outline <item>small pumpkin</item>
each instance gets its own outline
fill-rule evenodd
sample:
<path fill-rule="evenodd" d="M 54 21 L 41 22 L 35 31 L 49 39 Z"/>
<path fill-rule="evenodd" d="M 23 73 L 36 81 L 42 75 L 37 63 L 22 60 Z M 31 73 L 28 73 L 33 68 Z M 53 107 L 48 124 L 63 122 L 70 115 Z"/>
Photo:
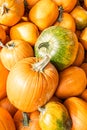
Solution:
<path fill-rule="evenodd" d="M 15 123 L 16 129 L 17 130 L 41 130 L 39 123 L 39 114 L 40 114 L 38 110 L 35 111 L 30 113 L 23 112 L 22 113 L 19 109 L 15 114 L 13 118 Z"/>
<path fill-rule="evenodd" d="M 83 100 L 81 98 L 75 97 L 71 97 L 69 98 L 64 101 L 64 105 L 65 105 L 69 113 L 72 120 L 72 126 L 71 130 L 87 130 L 87 124 L 86 126 L 87 116 L 87 103 Z"/>
<path fill-rule="evenodd" d="M 35 57 L 31 57 L 25 58 L 15 64 L 11 70 L 8 76 L 7 81 L 7 94 L 8 98 L 12 104 L 20 110 L 26 112 L 32 112 L 36 110 L 37 110 L 38 107 L 44 105 L 53 95 L 57 87 L 59 79 L 59 75 L 57 70 L 49 61 L 49 57 L 46 56 L 45 58 L 41 60 L 41 59 Z"/>
<path fill-rule="evenodd" d="M 21 40 L 12 40 L 8 41 L 4 46 L 1 42 L 0 44 L 2 47 L 0 54 L 2 63 L 8 70 L 12 70 L 11 69 L 16 63 L 17 62 L 22 59 L 27 57 L 34 56 L 34 52 L 33 49 L 29 43 L 25 41 Z"/>
<path fill-rule="evenodd" d="M 79 43 L 78 45 L 78 40 L 76 34 L 72 31 L 68 29 L 64 28 L 60 26 L 50 26 L 50 27 L 43 30 L 39 36 L 35 44 L 34 48 L 35 52 L 35 56 L 38 57 L 45 57 L 43 56 L 48 55 L 50 58 L 50 60 L 60 71 L 70 66 L 74 61 L 76 57 L 78 51 Z"/>
<path fill-rule="evenodd" d="M 14 107 L 10 102 L 7 96 L 1 100 L 0 101 L 0 107 L 4 108 L 5 109 L 9 112 L 12 117 L 13 117 L 17 110 L 18 109 Z"/>
<path fill-rule="evenodd" d="M 45 106 L 41 107 L 40 109 L 39 107 L 40 114 L 39 119 L 39 123 L 42 130 L 49 130 L 47 129 L 52 130 L 71 130 L 72 123 L 68 112 L 65 106 L 61 103 L 57 101 L 51 101 L 47 103 L 46 102 Z"/>
<path fill-rule="evenodd" d="M 86 86 L 86 82 L 87 78 L 86 80 L 86 75 L 84 71 L 84 70 L 79 67 L 75 66 L 71 66 L 65 69 L 61 72 L 59 74 L 60 79 L 59 82 L 58 86 L 55 93 L 57 97 L 61 99 L 65 99 L 72 96 L 77 96 L 79 95 L 85 90 Z"/>
<path fill-rule="evenodd" d="M 87 102 L 87 87 L 82 93 L 80 96 L 81 98 Z"/>
<path fill-rule="evenodd" d="M 11 116 L 7 110 L 1 107 L 0 108 L 0 130 L 16 130 L 13 118 Z"/>
<path fill-rule="evenodd" d="M 6 39 L 6 33 L 3 27 L 0 25 L 0 41 L 4 43 L 5 43 Z"/>
<path fill-rule="evenodd" d="M 29 13 L 29 17 L 30 21 L 34 23 L 39 29 L 39 30 L 43 30 L 48 27 L 52 25 L 56 20 L 59 14 L 58 8 L 56 4 L 51 0 L 42 0 L 38 1 L 30 10 Z"/>
<path fill-rule="evenodd" d="M 0 24 L 2 24 L 8 26 L 12 26 L 16 24 L 18 22 L 19 22 L 24 13 L 24 1 L 22 0 L 10 0 L 12 1 L 8 0 L 5 0 L 3 1 L 4 0 L 0 1 Z"/>
<path fill-rule="evenodd" d="M 31 0 L 33 1 L 29 0 L 26 0 L 26 1 L 28 5 L 28 7 L 29 9 L 33 7 L 39 0 Z"/>
<path fill-rule="evenodd" d="M 30 45 L 34 46 L 35 43 L 39 35 L 39 31 L 36 25 L 31 22 L 21 22 L 15 25 L 10 28 L 10 38 L 13 40 L 18 40 L 16 39 L 21 40 L 22 40 L 26 41 L 30 43 Z"/>

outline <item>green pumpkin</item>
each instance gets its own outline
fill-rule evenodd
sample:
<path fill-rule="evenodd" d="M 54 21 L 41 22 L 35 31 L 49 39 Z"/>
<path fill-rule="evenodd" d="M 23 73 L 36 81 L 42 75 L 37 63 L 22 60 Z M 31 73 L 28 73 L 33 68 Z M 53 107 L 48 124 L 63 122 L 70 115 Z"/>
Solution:
<path fill-rule="evenodd" d="M 39 123 L 42 130 L 71 130 L 72 124 L 72 122 L 68 112 L 66 108 L 62 103 L 54 101 L 50 101 L 52 102 L 48 102 L 43 108 L 39 108 L 40 114 L 39 119 Z"/>
<path fill-rule="evenodd" d="M 47 54 L 50 58 L 50 61 L 60 70 L 62 70 L 70 66 L 74 61 L 76 57 L 78 49 L 78 40 L 75 33 L 70 30 L 66 29 L 62 27 L 56 26 L 49 26 L 51 27 L 47 28 L 46 29 L 42 31 L 37 40 L 34 47 L 35 55 L 37 57 L 45 57 Z"/>

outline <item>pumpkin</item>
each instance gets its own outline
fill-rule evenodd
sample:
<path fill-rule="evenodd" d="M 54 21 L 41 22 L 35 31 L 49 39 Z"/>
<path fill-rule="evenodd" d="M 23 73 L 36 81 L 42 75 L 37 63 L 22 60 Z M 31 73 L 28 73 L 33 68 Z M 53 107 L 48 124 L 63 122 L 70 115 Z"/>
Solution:
<path fill-rule="evenodd" d="M 84 29 L 87 25 L 87 12 L 83 7 L 78 5 L 78 6 L 75 7 L 70 14 L 71 14 L 74 19 L 76 24 L 76 28 L 79 30 L 80 30 Z"/>
<path fill-rule="evenodd" d="M 82 44 L 82 43 L 79 42 L 79 47 L 77 55 L 75 60 L 73 64 L 73 65 L 78 66 L 80 66 L 83 62 L 85 58 L 85 50 Z"/>
<path fill-rule="evenodd" d="M 86 126 L 87 116 L 87 103 L 83 100 L 81 98 L 75 97 L 69 97 L 71 98 L 67 98 L 64 102 L 64 106 L 65 105 L 69 113 L 72 120 L 72 126 L 71 130 L 87 130 L 87 124 Z"/>
<path fill-rule="evenodd" d="M 12 117 L 13 117 L 17 110 L 18 109 L 14 107 L 10 102 L 7 96 L 1 100 L 0 101 L 0 107 L 2 107 L 8 111 Z"/>
<path fill-rule="evenodd" d="M 11 116 L 8 111 L 1 107 L 0 108 L 0 130 L 16 130 L 13 118 Z"/>
<path fill-rule="evenodd" d="M 9 72 L 3 65 L 0 59 L 0 100 L 4 98 L 7 94 L 6 93 L 6 83 Z"/>
<path fill-rule="evenodd" d="M 59 77 L 58 72 L 54 65 L 52 65 L 49 61 L 49 57 L 46 56 L 45 58 L 41 60 L 41 59 L 34 57 L 30 57 L 23 59 L 15 64 L 11 70 L 8 76 L 7 81 L 7 94 L 8 98 L 12 104 L 20 110 L 26 112 L 31 112 L 37 110 L 38 106 L 41 106 L 45 104 L 53 95 L 57 87 L 58 81 L 59 81 Z"/>
<path fill-rule="evenodd" d="M 10 0 L 12 1 L 8 0 L 5 0 L 3 1 L 4 0 L 0 1 L 0 24 L 2 24 L 8 26 L 12 26 L 18 22 L 19 22 L 19 21 L 23 15 L 24 13 L 24 4 L 23 0 Z"/>
<path fill-rule="evenodd" d="M 80 35 L 80 38 L 79 39 L 83 46 L 86 51 L 87 49 L 87 27 L 85 27 L 82 31 Z"/>
<path fill-rule="evenodd" d="M 43 30 L 48 27 L 50 26 L 55 22 L 57 18 L 59 13 L 57 5 L 51 0 L 41 0 L 39 1 L 30 9 L 29 13 L 29 17 L 30 21 L 34 23 L 39 29 L 39 30 Z"/>
<path fill-rule="evenodd" d="M 61 99 L 63 99 L 73 96 L 77 96 L 81 94 L 84 90 L 86 87 L 86 75 L 84 71 L 84 70 L 79 67 L 75 66 L 71 66 L 67 68 L 61 72 L 60 72 L 59 76 L 60 78 L 58 86 L 55 92 L 56 96 Z"/>
<path fill-rule="evenodd" d="M 65 106 L 61 103 L 57 101 L 51 101 L 47 103 L 46 102 L 45 106 L 39 108 L 40 114 L 39 119 L 39 123 L 42 130 L 49 130 L 47 129 L 52 130 L 71 130 L 72 123 L 68 112 Z"/>
<path fill-rule="evenodd" d="M 4 43 L 5 43 L 6 37 L 6 33 L 3 27 L 1 25 L 0 27 L 0 41 Z"/>
<path fill-rule="evenodd" d="M 57 5 L 58 6 L 62 6 L 65 12 L 71 12 L 74 8 L 77 3 L 77 0 L 72 0 L 74 1 L 70 0 L 53 0 Z"/>
<path fill-rule="evenodd" d="M 17 39 L 26 41 L 30 43 L 30 45 L 34 46 L 35 43 L 39 35 L 39 31 L 36 25 L 30 22 L 21 22 L 11 27 L 10 32 L 10 36 L 12 40 L 17 40 Z"/>
<path fill-rule="evenodd" d="M 21 40 L 10 40 L 10 41 L 5 44 L 6 45 L 1 44 L 2 48 L 0 53 L 1 57 L 1 60 L 4 66 L 9 70 L 11 70 L 11 69 L 16 63 L 18 61 L 22 59 L 27 57 L 34 56 L 34 52 L 33 49 L 29 43 L 25 41 Z"/>
<path fill-rule="evenodd" d="M 38 57 L 45 57 L 43 56 L 48 55 L 50 58 L 50 60 L 60 71 L 70 66 L 74 61 L 76 57 L 78 50 L 78 46 L 79 46 L 77 37 L 75 33 L 68 29 L 64 28 L 60 26 L 50 26 L 50 27 L 43 30 L 39 36 L 35 44 L 34 48 L 35 52 L 35 56 Z"/>
<path fill-rule="evenodd" d="M 36 111 L 30 113 L 22 112 L 18 110 L 15 114 L 13 119 L 14 119 L 15 124 L 16 128 L 16 130 L 41 130 L 39 123 L 39 113 L 40 115 L 39 111 L 36 110 Z"/>
<path fill-rule="evenodd" d="M 87 87 L 82 93 L 80 96 L 81 98 L 87 102 Z"/>
<path fill-rule="evenodd" d="M 33 1 L 29 0 L 26 0 L 26 1 L 28 5 L 28 7 L 29 9 L 33 7 L 39 0 L 31 0 Z"/>
<path fill-rule="evenodd" d="M 71 13 L 63 12 L 61 15 L 61 7 L 60 9 L 60 14 L 58 18 L 54 24 L 55 25 L 61 26 L 68 29 L 72 30 L 74 33 L 76 29 L 76 25 L 74 19 L 70 14 Z"/>

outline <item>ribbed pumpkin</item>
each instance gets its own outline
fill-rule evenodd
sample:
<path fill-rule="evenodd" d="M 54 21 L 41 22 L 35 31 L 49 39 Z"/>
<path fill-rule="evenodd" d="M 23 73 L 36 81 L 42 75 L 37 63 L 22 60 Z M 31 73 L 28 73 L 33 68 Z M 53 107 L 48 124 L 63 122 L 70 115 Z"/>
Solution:
<path fill-rule="evenodd" d="M 49 58 L 47 57 L 41 60 L 35 57 L 30 57 L 22 60 L 17 63 L 16 64 L 11 70 L 8 76 L 7 81 L 7 95 L 12 104 L 22 111 L 29 112 L 31 112 L 37 110 L 39 106 L 41 106 L 45 104 L 53 95 L 57 87 L 59 79 L 58 71 L 56 69 L 50 62 L 49 64 Z"/>
<path fill-rule="evenodd" d="M 66 108 L 62 103 L 55 101 L 51 101 L 49 102 L 44 106 L 40 108 L 39 109 L 40 113 L 40 117 L 39 121 L 41 129 L 44 130 L 71 130 L 72 123 L 68 112 Z"/>
<path fill-rule="evenodd" d="M 78 40 L 74 32 L 72 32 L 72 31 L 59 26 L 51 26 L 48 28 L 43 30 L 41 34 L 39 36 L 35 44 L 35 56 L 38 57 L 45 57 L 43 56 L 48 55 L 50 57 L 50 61 L 60 70 L 62 70 L 71 65 L 74 61 L 76 57 L 78 49 L 79 43 L 78 45 Z"/>

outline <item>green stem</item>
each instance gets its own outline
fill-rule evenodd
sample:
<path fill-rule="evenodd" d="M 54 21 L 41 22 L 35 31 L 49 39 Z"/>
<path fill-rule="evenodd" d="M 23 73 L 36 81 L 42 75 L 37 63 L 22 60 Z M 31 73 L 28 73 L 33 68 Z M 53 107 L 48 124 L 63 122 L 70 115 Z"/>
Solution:
<path fill-rule="evenodd" d="M 33 69 L 38 72 L 42 72 L 45 67 L 50 61 L 50 58 L 47 54 L 42 60 L 32 65 Z"/>
<path fill-rule="evenodd" d="M 44 43 L 40 43 L 38 47 L 40 49 L 42 47 L 44 47 L 48 49 L 49 45 L 49 42 L 42 42 Z"/>
<path fill-rule="evenodd" d="M 27 113 L 25 112 L 22 113 L 23 119 L 23 126 L 29 126 L 29 120 L 30 120 Z"/>
<path fill-rule="evenodd" d="M 61 22 L 62 20 L 62 18 L 64 10 L 62 6 L 60 6 L 58 7 L 59 11 L 58 22 Z"/>

